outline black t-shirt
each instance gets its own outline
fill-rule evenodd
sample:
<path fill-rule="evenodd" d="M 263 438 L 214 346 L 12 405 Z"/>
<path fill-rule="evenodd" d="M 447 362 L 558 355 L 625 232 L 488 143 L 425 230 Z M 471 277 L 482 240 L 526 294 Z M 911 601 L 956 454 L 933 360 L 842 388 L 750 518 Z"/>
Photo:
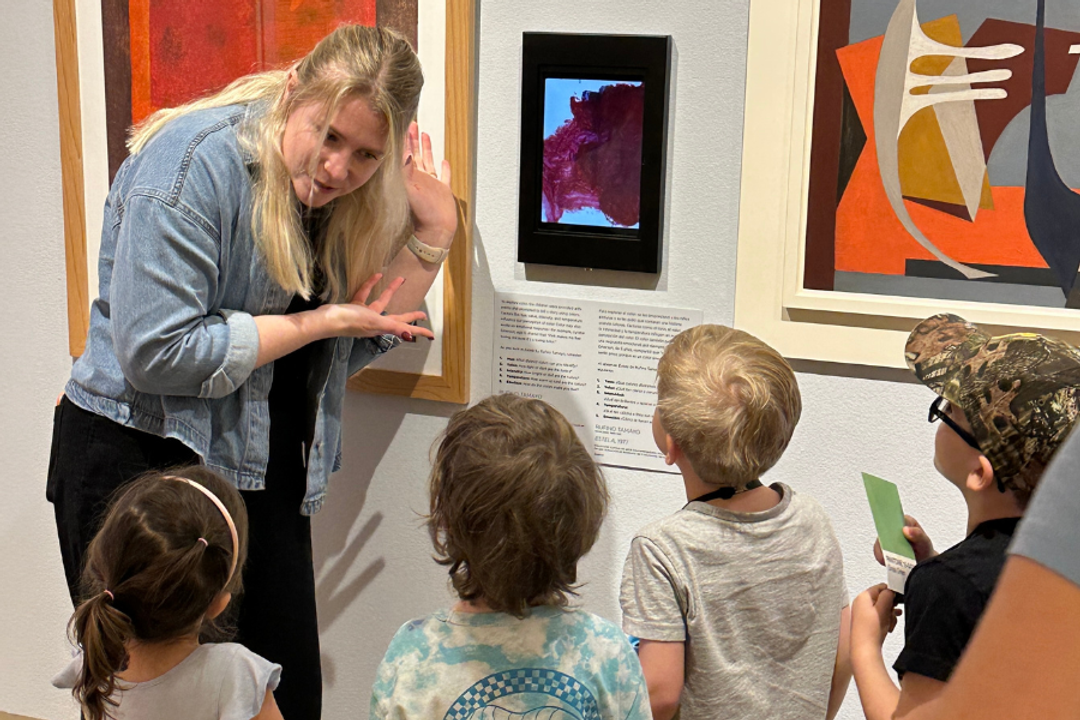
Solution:
<path fill-rule="evenodd" d="M 908 671 L 944 682 L 948 680 L 972 635 L 993 590 L 1006 558 L 1006 551 L 1020 518 L 1007 518 L 982 522 L 965 540 L 937 556 L 919 563 L 910 573 L 905 586 L 905 646 L 893 666 L 901 678 Z"/>
<path fill-rule="evenodd" d="M 316 354 L 315 349 L 321 344 L 333 343 L 333 339 L 312 342 L 274 361 L 273 379 L 268 399 L 268 407 L 270 418 L 270 457 L 268 465 L 272 469 L 303 476 L 314 433 L 321 388 L 325 384 L 329 368 L 317 365 L 316 357 L 329 358 L 333 353 Z M 329 216 L 328 209 L 304 209 L 302 219 L 305 232 L 311 242 L 313 252 L 317 252 L 325 232 L 325 223 Z M 324 304 L 319 295 L 325 286 L 325 276 L 317 263 L 313 270 L 312 298 L 306 300 L 300 295 L 295 295 L 285 313 L 292 314 L 314 309 Z"/>

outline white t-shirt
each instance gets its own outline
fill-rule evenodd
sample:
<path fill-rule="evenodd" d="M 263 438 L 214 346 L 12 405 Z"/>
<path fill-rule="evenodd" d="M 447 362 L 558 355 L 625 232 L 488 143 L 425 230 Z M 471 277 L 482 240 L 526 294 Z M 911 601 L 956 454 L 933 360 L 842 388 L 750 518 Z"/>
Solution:
<path fill-rule="evenodd" d="M 681 720 L 762 718 L 800 720 L 825 717 L 838 644 L 841 611 L 848 602 L 841 552 L 828 517 L 816 501 L 781 484 L 774 485 L 782 500 L 774 507 L 759 513 L 736 513 L 701 502 L 692 502 L 677 513 L 644 527 L 633 540 L 624 568 L 621 592 L 624 631 L 642 639 L 686 643 L 684 688 L 680 704 Z"/>
<path fill-rule="evenodd" d="M 250 720 L 260 713 L 267 691 L 276 689 L 280 679 L 281 666 L 270 662 L 239 644 L 234 643 L 202 644 L 184 660 L 167 672 L 155 679 L 138 683 L 120 683 L 117 699 L 120 705 L 112 712 L 117 720 Z M 82 664 L 81 656 L 74 659 L 68 667 L 53 679 L 53 686 L 70 690 L 78 679 Z"/>

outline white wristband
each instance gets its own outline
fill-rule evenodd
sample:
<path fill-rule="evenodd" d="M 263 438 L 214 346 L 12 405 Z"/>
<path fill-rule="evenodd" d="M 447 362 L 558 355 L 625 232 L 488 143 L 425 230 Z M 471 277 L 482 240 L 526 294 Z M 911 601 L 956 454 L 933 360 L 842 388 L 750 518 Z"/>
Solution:
<path fill-rule="evenodd" d="M 411 252 L 423 261 L 432 264 L 441 264 L 445 259 L 449 253 L 449 248 L 437 248 L 426 244 L 421 241 L 413 234 L 407 242 L 407 246 Z"/>

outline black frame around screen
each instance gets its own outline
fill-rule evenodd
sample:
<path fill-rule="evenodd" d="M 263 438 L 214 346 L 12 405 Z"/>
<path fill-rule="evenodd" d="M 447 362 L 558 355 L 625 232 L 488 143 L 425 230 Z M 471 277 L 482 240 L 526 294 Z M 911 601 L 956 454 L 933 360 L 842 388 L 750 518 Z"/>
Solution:
<path fill-rule="evenodd" d="M 523 33 L 522 104 L 518 258 L 519 262 L 652 273 L 659 273 L 661 264 L 669 89 L 672 40 L 670 36 L 631 36 L 580 34 Z M 642 81 L 644 90 L 639 228 L 634 229 L 597 227 L 542 222 L 543 125 L 545 80 L 550 78 Z"/>

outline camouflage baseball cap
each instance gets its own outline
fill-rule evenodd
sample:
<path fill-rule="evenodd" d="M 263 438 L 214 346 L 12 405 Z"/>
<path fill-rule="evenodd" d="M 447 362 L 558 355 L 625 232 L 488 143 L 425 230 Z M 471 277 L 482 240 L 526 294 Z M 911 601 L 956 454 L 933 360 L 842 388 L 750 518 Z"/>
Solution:
<path fill-rule="evenodd" d="M 1018 333 L 993 337 L 956 315 L 939 314 L 920 322 L 910 334 L 904 350 L 907 364 L 921 382 L 964 412 L 980 448 L 1005 486 L 1012 488 L 1021 502 L 1026 502 L 1056 448 L 1064 440 L 1080 412 L 1080 350 L 1060 340 L 1033 333 Z"/>

